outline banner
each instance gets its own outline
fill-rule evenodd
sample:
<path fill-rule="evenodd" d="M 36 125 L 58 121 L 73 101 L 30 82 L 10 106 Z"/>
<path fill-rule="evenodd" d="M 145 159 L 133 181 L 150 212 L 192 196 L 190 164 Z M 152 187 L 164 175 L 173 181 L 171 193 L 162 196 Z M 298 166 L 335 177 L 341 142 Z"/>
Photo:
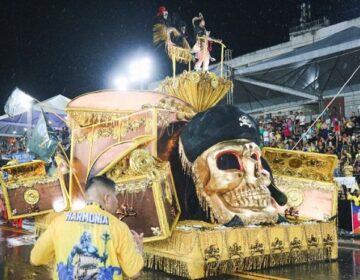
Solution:
<path fill-rule="evenodd" d="M 360 232 L 360 206 L 354 206 L 356 205 L 352 202 L 351 201 L 351 205 L 352 223 L 352 231 L 359 234 Z"/>
<path fill-rule="evenodd" d="M 334 177 L 335 181 L 341 185 L 345 185 L 347 188 L 352 190 L 353 191 L 354 189 L 358 189 L 358 186 L 355 177 Z"/>

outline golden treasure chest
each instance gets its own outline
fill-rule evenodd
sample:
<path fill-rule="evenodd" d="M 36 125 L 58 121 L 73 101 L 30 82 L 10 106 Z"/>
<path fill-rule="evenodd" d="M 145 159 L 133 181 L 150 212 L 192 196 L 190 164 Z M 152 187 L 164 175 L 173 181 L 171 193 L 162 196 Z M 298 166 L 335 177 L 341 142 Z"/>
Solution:
<path fill-rule="evenodd" d="M 333 178 L 333 172 L 337 162 L 337 157 L 333 155 L 277 149 L 271 148 L 265 148 L 261 151 L 264 157 L 270 165 L 272 169 L 275 184 L 280 190 L 286 194 L 288 201 L 286 205 L 282 206 L 277 205 L 279 213 L 290 219 L 326 221 L 335 216 L 337 211 L 337 194 L 338 196 L 337 186 Z"/>
<path fill-rule="evenodd" d="M 68 200 L 62 181 L 57 176 L 51 177 L 47 176 L 45 168 L 45 162 L 40 160 L 35 160 L 31 162 L 4 166 L 1 169 L 1 183 L 4 195 L 9 219 L 13 219 L 38 215 L 47 213 L 53 211 L 54 209 L 63 210 L 68 207 Z"/>
<path fill-rule="evenodd" d="M 72 168 L 77 173 L 71 172 L 70 179 L 69 195 L 72 202 L 82 200 L 84 187 L 90 171 L 90 168 L 96 160 L 100 153 L 113 145 L 125 141 L 129 141 L 146 135 L 154 137 L 156 141 L 151 141 L 147 146 L 148 151 L 153 155 L 165 161 L 169 160 L 169 146 L 186 120 L 192 116 L 193 112 L 190 106 L 184 102 L 174 97 L 155 92 L 142 92 L 100 91 L 83 95 L 71 101 L 66 109 L 71 130 L 71 154 L 70 159 Z"/>
<path fill-rule="evenodd" d="M 180 216 L 180 208 L 174 184 L 169 162 L 160 160 L 150 154 L 146 146 L 149 140 L 145 138 L 132 141 L 126 141 L 112 146 L 99 155 L 91 168 L 89 176 L 102 175 L 112 179 L 116 184 L 117 190 L 118 208 L 115 215 L 122 221 L 126 223 L 130 228 L 140 233 L 144 233 L 144 242 L 160 240 L 168 238 L 176 224 Z"/>
<path fill-rule="evenodd" d="M 71 130 L 71 142 L 69 196 L 73 209 L 84 200 L 84 191 L 87 180 L 95 175 L 104 175 L 114 180 L 118 188 L 118 207 L 117 216 L 131 228 L 140 233 L 144 232 L 144 242 L 164 239 L 169 237 L 180 215 L 180 209 L 175 190 L 169 162 L 171 152 L 180 130 L 188 118 L 194 114 L 189 105 L 175 97 L 155 92 L 138 92 L 100 91 L 83 95 L 71 101 L 66 109 Z"/>

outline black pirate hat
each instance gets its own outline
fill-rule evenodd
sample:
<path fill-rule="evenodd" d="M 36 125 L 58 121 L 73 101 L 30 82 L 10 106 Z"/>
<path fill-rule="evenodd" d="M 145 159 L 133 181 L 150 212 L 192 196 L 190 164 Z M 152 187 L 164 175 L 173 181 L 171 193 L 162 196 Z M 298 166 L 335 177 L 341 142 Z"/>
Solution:
<path fill-rule="evenodd" d="M 218 105 L 211 108 L 207 111 L 198 113 L 184 129 L 180 137 L 184 154 L 189 162 L 194 162 L 196 158 L 209 148 L 217 143 L 234 139 L 247 139 L 259 145 L 260 143 L 259 129 L 255 121 L 252 117 L 241 110 L 238 107 L 230 105 Z"/>
<path fill-rule="evenodd" d="M 207 111 L 198 113 L 184 129 L 181 134 L 180 139 L 180 152 L 183 164 L 185 169 L 191 167 L 193 162 L 206 150 L 216 144 L 224 141 L 236 139 L 243 139 L 260 145 L 260 140 L 259 129 L 255 120 L 249 115 L 236 106 L 230 105 L 218 105 L 211 108 Z M 281 205 L 286 204 L 287 200 L 286 196 L 277 188 L 272 179 L 272 182 L 269 188 L 274 199 Z M 271 170 L 267 163 L 263 163 L 264 168 L 271 172 Z M 266 161 L 262 157 L 262 162 Z"/>

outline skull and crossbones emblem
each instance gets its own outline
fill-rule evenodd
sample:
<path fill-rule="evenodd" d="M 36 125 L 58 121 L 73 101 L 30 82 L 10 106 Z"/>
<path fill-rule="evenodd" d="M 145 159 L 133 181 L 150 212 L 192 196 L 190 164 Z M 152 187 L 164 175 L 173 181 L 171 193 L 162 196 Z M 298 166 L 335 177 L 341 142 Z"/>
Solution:
<path fill-rule="evenodd" d="M 246 116 L 244 115 L 240 117 L 239 118 L 239 123 L 241 127 L 244 126 L 248 126 L 250 129 L 252 126 L 250 119 Z"/>

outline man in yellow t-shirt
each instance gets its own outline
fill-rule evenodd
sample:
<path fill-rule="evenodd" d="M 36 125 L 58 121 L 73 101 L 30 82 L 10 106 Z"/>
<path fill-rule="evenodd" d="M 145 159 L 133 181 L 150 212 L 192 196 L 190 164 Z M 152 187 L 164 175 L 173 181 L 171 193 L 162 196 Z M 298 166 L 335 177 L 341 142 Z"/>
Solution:
<path fill-rule="evenodd" d="M 98 176 L 90 179 L 86 186 L 87 205 L 83 209 L 64 213 L 49 225 L 48 229 L 40 236 L 31 253 L 31 263 L 35 265 L 45 265 L 55 263 L 53 279 L 66 280 L 77 279 L 81 280 L 90 279 L 123 279 L 123 273 L 132 278 L 137 278 L 143 266 L 143 257 L 142 236 L 130 231 L 127 225 L 113 216 L 117 208 L 117 201 L 114 181 L 102 176 Z"/>

